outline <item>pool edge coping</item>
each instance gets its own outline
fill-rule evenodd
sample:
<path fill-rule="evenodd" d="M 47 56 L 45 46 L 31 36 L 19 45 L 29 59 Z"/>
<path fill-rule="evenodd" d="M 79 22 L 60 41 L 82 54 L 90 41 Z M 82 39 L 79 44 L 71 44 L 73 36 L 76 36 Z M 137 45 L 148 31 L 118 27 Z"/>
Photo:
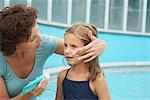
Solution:
<path fill-rule="evenodd" d="M 133 68 L 135 72 L 136 70 L 134 69 L 138 68 L 142 68 L 143 70 L 143 67 L 140 66 L 144 66 L 144 68 L 149 68 L 147 69 L 150 70 L 150 62 L 147 62 L 141 61 L 139 62 L 116 62 L 106 63 L 102 63 L 99 65 L 103 68 L 102 69 L 106 70 L 110 70 L 116 72 L 129 71 L 129 69 L 130 67 L 133 71 Z M 52 76 L 56 75 L 55 76 L 60 72 L 60 71 L 64 69 L 69 68 L 69 66 L 58 66 L 60 67 L 55 67 L 44 69 L 45 70 L 42 72 L 46 73 L 45 72 L 50 74 Z M 114 68 L 116 70 L 117 68 L 118 71 L 114 71 Z M 121 70 L 122 69 L 124 70 Z"/>

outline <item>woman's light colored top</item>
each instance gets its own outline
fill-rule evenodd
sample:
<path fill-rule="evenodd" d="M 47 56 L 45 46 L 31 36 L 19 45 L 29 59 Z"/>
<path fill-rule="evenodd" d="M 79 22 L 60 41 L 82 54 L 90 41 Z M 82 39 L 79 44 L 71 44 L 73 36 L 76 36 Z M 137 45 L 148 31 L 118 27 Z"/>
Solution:
<path fill-rule="evenodd" d="M 36 55 L 33 69 L 32 71 L 27 78 L 23 79 L 20 78 L 16 76 L 14 72 L 13 71 L 2 53 L 1 51 L 0 54 L 0 76 L 3 77 L 3 78 L 5 82 L 8 93 L 10 97 L 12 97 L 16 96 L 22 92 L 23 87 L 29 83 L 29 82 L 33 80 L 37 77 L 41 75 L 43 71 L 43 67 L 45 62 L 49 56 L 53 54 L 56 48 L 56 38 L 48 36 L 42 36 L 42 41 L 39 49 L 36 53 Z M 37 98 L 33 97 L 31 98 L 35 99 Z"/>

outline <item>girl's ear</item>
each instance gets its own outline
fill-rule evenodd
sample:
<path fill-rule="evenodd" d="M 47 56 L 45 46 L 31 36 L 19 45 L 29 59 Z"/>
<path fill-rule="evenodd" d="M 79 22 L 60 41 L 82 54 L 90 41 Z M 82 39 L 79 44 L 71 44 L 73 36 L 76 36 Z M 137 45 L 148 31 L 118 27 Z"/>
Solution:
<path fill-rule="evenodd" d="M 95 40 L 96 38 L 92 33 L 92 31 L 89 31 L 88 35 L 91 40 Z"/>
<path fill-rule="evenodd" d="M 97 36 L 97 30 L 96 26 L 92 25 L 91 26 L 93 29 L 94 33 L 93 33 L 96 38 Z"/>

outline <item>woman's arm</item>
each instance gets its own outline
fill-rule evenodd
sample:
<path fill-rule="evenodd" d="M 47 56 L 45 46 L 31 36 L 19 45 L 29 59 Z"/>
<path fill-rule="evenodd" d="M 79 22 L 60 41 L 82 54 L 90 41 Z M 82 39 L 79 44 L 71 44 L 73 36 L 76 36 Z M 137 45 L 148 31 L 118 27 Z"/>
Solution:
<path fill-rule="evenodd" d="M 64 40 L 59 38 L 57 38 L 57 47 L 55 53 L 58 54 L 63 55 L 64 53 Z"/>
<path fill-rule="evenodd" d="M 8 100 L 9 98 L 6 87 L 4 81 L 2 77 L 0 77 L 0 96 L 1 100 Z"/>
<path fill-rule="evenodd" d="M 110 96 L 108 88 L 105 80 L 103 75 L 100 75 L 100 77 L 99 75 L 94 83 L 94 85 L 96 92 L 96 93 L 100 100 L 110 100 Z"/>
<path fill-rule="evenodd" d="M 30 100 L 30 98 L 31 94 L 26 94 L 25 96 L 21 96 L 21 94 L 17 95 L 17 96 L 10 99 L 8 100 Z M 7 100 L 6 98 L 5 100 Z"/>
<path fill-rule="evenodd" d="M 32 91 L 27 94 L 23 96 L 22 97 L 21 93 L 18 95 L 12 98 L 9 98 L 6 87 L 4 81 L 2 77 L 0 77 L 0 97 L 1 99 L 0 100 L 9 100 L 7 99 L 12 100 L 30 100 L 30 98 L 32 95 L 37 96 L 41 95 L 45 90 L 49 80 L 45 78 L 46 79 L 40 80 L 42 81 L 38 84 L 39 85 L 32 90 Z"/>
<path fill-rule="evenodd" d="M 0 96 L 1 100 L 9 100 L 7 99 L 12 100 L 29 100 L 30 96 L 29 94 L 24 96 L 19 95 L 11 99 L 9 98 L 5 84 L 5 83 L 2 77 L 0 77 Z"/>

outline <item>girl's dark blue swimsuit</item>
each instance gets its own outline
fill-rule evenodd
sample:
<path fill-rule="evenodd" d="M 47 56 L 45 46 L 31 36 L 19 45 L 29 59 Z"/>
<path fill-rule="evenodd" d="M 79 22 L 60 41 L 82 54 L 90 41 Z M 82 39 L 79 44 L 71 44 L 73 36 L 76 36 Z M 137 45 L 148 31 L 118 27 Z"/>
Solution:
<path fill-rule="evenodd" d="M 91 90 L 89 85 L 89 81 L 88 80 L 86 81 L 75 81 L 67 79 L 67 77 L 68 71 L 71 69 L 68 69 L 68 70 L 62 84 L 63 88 L 63 90 L 64 100 L 98 100 L 98 96 L 94 95 L 94 94 Z"/>

